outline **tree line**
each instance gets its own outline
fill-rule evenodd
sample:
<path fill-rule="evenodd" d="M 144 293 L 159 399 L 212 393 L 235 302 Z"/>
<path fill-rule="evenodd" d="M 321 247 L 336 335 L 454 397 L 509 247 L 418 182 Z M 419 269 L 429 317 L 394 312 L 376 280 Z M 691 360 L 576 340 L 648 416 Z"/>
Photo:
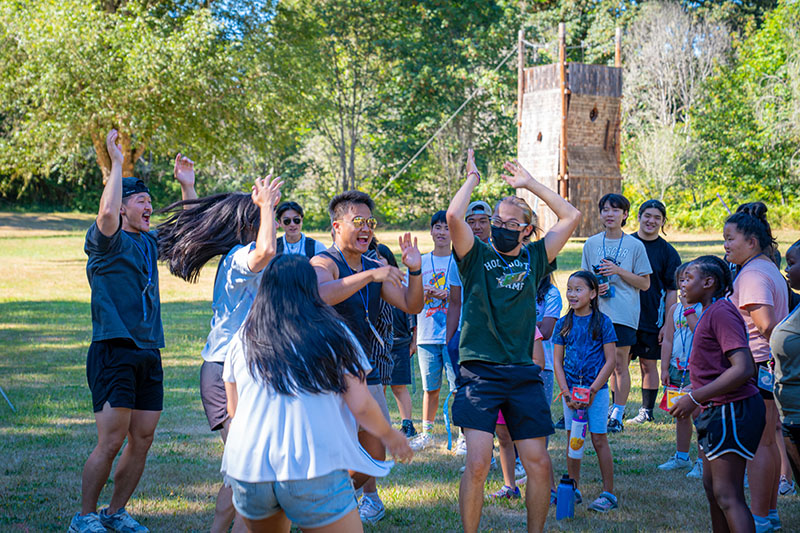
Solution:
<path fill-rule="evenodd" d="M 635 198 L 658 197 L 676 206 L 675 221 L 684 226 L 710 225 L 721 217 L 717 194 L 732 204 L 755 197 L 779 206 L 790 216 L 799 185 L 797 161 L 800 72 L 797 51 L 800 5 L 787 1 L 504 0 L 249 0 L 245 1 L 77 0 L 26 2 L 0 0 L 0 207 L 94 210 L 110 165 L 101 143 L 111 126 L 119 129 L 126 161 L 124 173 L 146 179 L 159 205 L 176 196 L 170 162 L 178 151 L 198 162 L 200 194 L 249 187 L 255 177 L 271 173 L 285 177 L 286 196 L 306 204 L 310 225 L 325 226 L 324 206 L 332 194 L 354 187 L 376 195 L 381 216 L 389 223 L 409 224 L 444 206 L 463 178 L 466 148 L 474 147 L 484 177 L 478 194 L 490 200 L 509 192 L 498 175 L 503 161 L 516 151 L 516 61 L 494 68 L 516 45 L 518 29 L 523 28 L 529 41 L 542 44 L 527 59 L 527 66 L 555 61 L 558 22 L 567 23 L 569 61 L 613 64 L 615 27 L 623 27 L 624 102 L 622 155 L 626 192 Z M 397 173 L 439 127 L 475 92 L 475 96 L 401 175 Z"/>

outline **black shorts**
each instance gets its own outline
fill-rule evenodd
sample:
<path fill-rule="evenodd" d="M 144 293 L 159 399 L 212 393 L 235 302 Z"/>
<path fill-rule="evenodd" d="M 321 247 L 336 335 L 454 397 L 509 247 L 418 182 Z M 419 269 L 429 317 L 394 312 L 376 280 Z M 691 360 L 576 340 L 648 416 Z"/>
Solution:
<path fill-rule="evenodd" d="M 636 341 L 632 346 L 630 352 L 631 360 L 638 358 L 652 360 L 661 360 L 661 346 L 658 341 L 658 332 L 650 332 L 638 330 L 636 333 Z"/>
<path fill-rule="evenodd" d="M 392 356 L 394 364 L 391 376 L 391 381 L 390 385 L 394 386 L 399 385 L 409 385 L 412 383 L 411 370 L 410 344 L 402 344 L 393 347 L 392 352 Z"/>
<path fill-rule="evenodd" d="M 637 331 L 631 327 L 619 324 L 613 324 L 617 338 L 616 346 L 619 347 L 633 346 L 637 340 Z"/>
<path fill-rule="evenodd" d="M 759 392 L 761 396 L 764 400 L 769 400 L 774 401 L 774 395 L 773 391 L 769 391 L 764 389 L 757 385 Z M 764 361 L 758 362 L 756 364 L 757 376 L 758 374 L 758 368 L 762 367 L 770 369 L 769 365 L 769 361 Z"/>
<path fill-rule="evenodd" d="M 163 407 L 163 374 L 159 349 L 139 349 L 130 339 L 110 339 L 91 343 L 87 356 L 86 372 L 88 384 L 92 394 L 93 408 L 94 412 L 100 412 L 107 401 L 113 408 L 126 408 L 147 411 L 161 411 Z"/>
<path fill-rule="evenodd" d="M 498 413 L 501 408 L 512 440 L 518 440 L 545 437 L 554 433 L 549 404 L 544 391 L 539 365 L 506 365 L 486 363 L 478 361 L 467 361 L 460 365 L 460 384 L 455 394 L 452 411 L 453 424 L 460 427 L 474 429 L 490 433 L 494 433 L 498 417 Z"/>
<path fill-rule="evenodd" d="M 719 406 L 713 406 L 704 409 L 694 422 L 697 432 L 698 443 L 708 460 L 713 460 L 727 453 L 735 453 L 747 460 L 752 460 L 757 449 L 765 426 L 765 407 L 764 402 L 760 395 L 755 394 L 751 397 Z"/>
<path fill-rule="evenodd" d="M 201 401 L 211 430 L 216 431 L 222 429 L 226 420 L 228 419 L 227 404 L 227 397 L 222 376 L 224 363 L 204 361 L 201 367 L 200 376 L 200 391 Z"/>

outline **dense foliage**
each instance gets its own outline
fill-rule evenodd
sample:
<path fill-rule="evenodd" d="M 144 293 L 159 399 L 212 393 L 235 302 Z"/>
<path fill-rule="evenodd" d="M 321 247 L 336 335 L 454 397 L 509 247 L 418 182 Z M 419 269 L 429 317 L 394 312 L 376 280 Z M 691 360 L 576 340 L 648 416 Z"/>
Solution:
<path fill-rule="evenodd" d="M 757 197 L 773 204 L 787 225 L 799 218 L 792 206 L 800 191 L 797 157 L 800 119 L 800 5 L 785 0 L 640 2 L 633 0 L 260 0 L 236 1 L 147 0 L 37 1 L 0 0 L 0 207 L 94 210 L 109 166 L 101 145 L 108 128 L 121 129 L 127 172 L 147 179 L 160 206 L 178 193 L 171 177 L 171 161 L 179 150 L 198 162 L 200 194 L 247 187 L 254 177 L 272 172 L 286 177 L 288 197 L 306 203 L 310 225 L 324 226 L 326 201 L 341 189 L 356 187 L 376 195 L 383 220 L 395 224 L 420 222 L 434 209 L 443 208 L 462 180 L 465 148 L 474 146 L 485 178 L 478 193 L 491 200 L 508 191 L 499 176 L 503 161 L 516 151 L 516 41 L 519 28 L 536 47 L 527 51 L 527 65 L 554 61 L 558 22 L 567 22 L 569 60 L 611 64 L 615 27 L 624 28 L 623 170 L 627 193 L 635 199 L 658 196 L 672 205 L 673 221 L 682 226 L 709 226 L 726 214 L 716 195 L 731 205 Z M 397 172 L 469 96 L 474 96 L 403 173 Z"/>

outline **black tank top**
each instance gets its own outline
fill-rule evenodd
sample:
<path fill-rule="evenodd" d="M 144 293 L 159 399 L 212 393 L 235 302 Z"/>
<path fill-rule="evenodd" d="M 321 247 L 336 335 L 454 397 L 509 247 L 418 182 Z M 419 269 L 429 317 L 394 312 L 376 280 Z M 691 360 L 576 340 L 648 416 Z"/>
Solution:
<path fill-rule="evenodd" d="M 365 300 L 367 304 L 367 309 L 369 320 L 373 326 L 377 323 L 380 311 L 380 303 L 382 283 L 372 282 L 345 300 L 333 306 L 359 341 L 373 369 L 367 377 L 368 384 L 378 384 L 380 380 L 374 358 L 370 348 L 374 334 L 365 314 Z M 337 266 L 339 273 L 339 279 L 355 274 L 339 253 L 326 250 L 317 255 L 328 256 Z M 382 267 L 382 264 L 362 255 L 362 269 L 367 270 Z"/>

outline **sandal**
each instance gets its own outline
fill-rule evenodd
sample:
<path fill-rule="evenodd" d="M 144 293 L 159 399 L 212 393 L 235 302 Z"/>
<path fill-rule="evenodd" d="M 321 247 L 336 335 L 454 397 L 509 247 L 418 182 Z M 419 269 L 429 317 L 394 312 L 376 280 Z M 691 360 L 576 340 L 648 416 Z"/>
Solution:
<path fill-rule="evenodd" d="M 606 491 L 604 491 L 599 497 L 590 504 L 588 509 L 603 513 L 609 512 L 610 510 L 618 508 L 618 502 L 616 497 L 612 494 Z"/>

